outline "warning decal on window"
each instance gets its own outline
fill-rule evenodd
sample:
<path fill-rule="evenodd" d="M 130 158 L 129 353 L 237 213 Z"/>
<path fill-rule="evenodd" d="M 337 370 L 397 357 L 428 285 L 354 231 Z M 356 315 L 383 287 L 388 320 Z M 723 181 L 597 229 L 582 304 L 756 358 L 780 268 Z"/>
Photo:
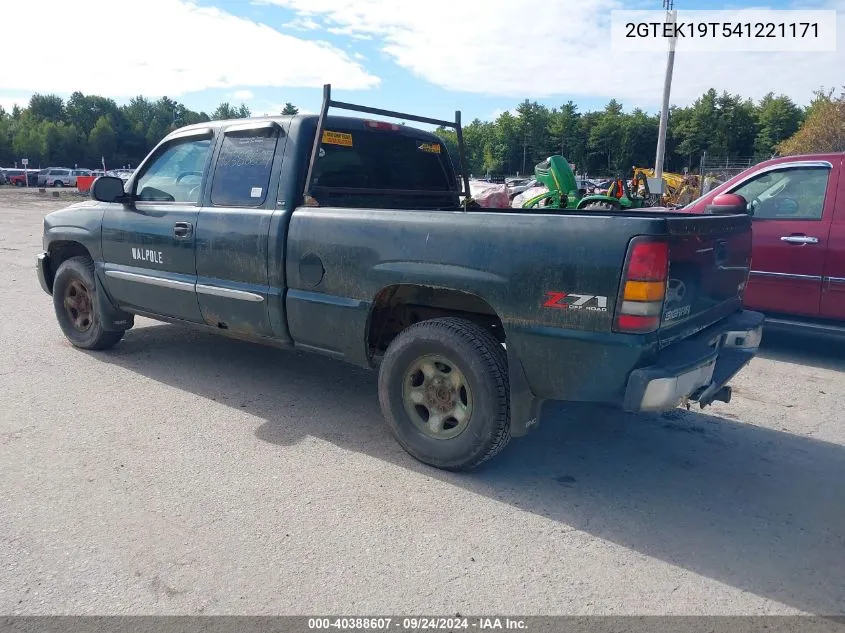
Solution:
<path fill-rule="evenodd" d="M 324 130 L 322 138 L 322 143 L 352 147 L 353 145 L 353 140 L 352 135 L 348 133 L 336 132 Z"/>
<path fill-rule="evenodd" d="M 441 153 L 441 148 L 440 144 L 436 143 L 424 143 L 418 147 L 419 150 L 424 152 L 437 154 Z"/>

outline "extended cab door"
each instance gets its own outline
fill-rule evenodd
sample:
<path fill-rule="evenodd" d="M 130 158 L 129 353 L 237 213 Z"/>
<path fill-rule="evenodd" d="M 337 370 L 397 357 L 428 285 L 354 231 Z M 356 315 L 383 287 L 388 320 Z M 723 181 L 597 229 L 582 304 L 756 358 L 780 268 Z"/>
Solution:
<path fill-rule="evenodd" d="M 223 130 L 210 178 L 210 192 L 199 214 L 196 233 L 197 298 L 205 324 L 251 335 L 274 336 L 268 305 L 280 303 L 283 281 L 280 275 L 273 274 L 273 284 L 269 275 L 270 248 L 284 249 L 284 233 L 276 230 L 272 241 L 269 236 L 277 198 L 278 180 L 286 138 L 284 131 L 278 123 L 271 121 L 232 124 Z"/>
<path fill-rule="evenodd" d="M 186 131 L 166 141 L 141 165 L 133 181 L 132 190 L 136 197 L 134 208 L 112 205 L 106 210 L 103 220 L 102 242 L 107 288 L 118 305 L 138 311 L 202 323 L 196 294 L 195 233 L 201 192 L 213 148 L 213 133 L 210 127 Z"/>
<path fill-rule="evenodd" d="M 839 179 L 834 206 L 834 212 L 829 237 L 822 293 L 822 302 L 821 317 L 830 318 L 845 321 L 845 178 L 841 173 L 845 166 L 845 158 L 838 167 L 839 173 Z"/>
<path fill-rule="evenodd" d="M 820 314 L 822 281 L 831 222 L 834 208 L 834 194 L 838 174 L 827 161 L 798 161 L 773 165 L 758 172 L 731 191 L 746 198 L 753 218 L 753 234 L 752 267 L 744 302 L 747 307 L 758 310 L 815 317 Z"/>

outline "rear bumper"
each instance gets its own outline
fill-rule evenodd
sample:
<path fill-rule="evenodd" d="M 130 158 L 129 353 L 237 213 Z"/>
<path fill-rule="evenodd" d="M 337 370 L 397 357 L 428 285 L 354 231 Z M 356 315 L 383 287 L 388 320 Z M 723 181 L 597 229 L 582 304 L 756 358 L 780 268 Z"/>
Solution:
<path fill-rule="evenodd" d="M 760 312 L 742 311 L 725 319 L 691 339 L 675 344 L 660 354 L 654 364 L 632 371 L 628 380 L 622 407 L 627 411 L 664 411 L 672 409 L 686 401 L 697 401 L 702 408 L 716 400 L 730 401 L 730 389 L 727 384 L 754 356 L 761 342 L 764 317 Z"/>

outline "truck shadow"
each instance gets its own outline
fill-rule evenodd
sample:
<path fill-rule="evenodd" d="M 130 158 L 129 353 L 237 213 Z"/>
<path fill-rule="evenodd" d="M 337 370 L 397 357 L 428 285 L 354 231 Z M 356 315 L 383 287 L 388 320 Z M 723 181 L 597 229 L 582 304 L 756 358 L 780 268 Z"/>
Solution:
<path fill-rule="evenodd" d="M 839 338 L 823 334 L 813 334 L 764 331 L 762 344 L 758 354 L 760 357 L 785 362 L 811 366 L 818 368 L 845 371 L 845 338 Z"/>
<path fill-rule="evenodd" d="M 540 427 L 527 437 L 515 439 L 502 454 L 475 472 L 454 474 L 426 467 L 409 457 L 391 438 L 378 408 L 376 374 L 322 357 L 237 342 L 168 324 L 132 330 L 112 352 L 92 354 L 92 358 L 125 368 L 149 378 L 250 413 L 265 420 L 254 433 L 261 440 L 284 448 L 311 436 L 438 479 L 449 484 L 541 516 L 759 596 L 763 596 L 807 612 L 832 615 L 845 612 L 845 450 L 842 446 L 683 409 L 662 415 L 629 415 L 608 409 L 551 403 L 545 409 Z"/>

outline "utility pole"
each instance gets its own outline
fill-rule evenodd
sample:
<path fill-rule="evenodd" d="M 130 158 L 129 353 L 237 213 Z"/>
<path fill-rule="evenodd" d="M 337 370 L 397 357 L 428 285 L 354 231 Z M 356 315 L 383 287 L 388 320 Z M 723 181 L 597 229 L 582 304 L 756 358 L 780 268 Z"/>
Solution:
<path fill-rule="evenodd" d="M 655 179 L 662 184 L 663 167 L 664 161 L 670 97 L 676 42 L 673 30 L 673 36 L 670 40 L 664 83 L 662 107 L 661 112 L 655 166 Z M 666 11 L 666 21 L 674 26 L 677 18 L 677 12 L 674 8 L 674 0 L 663 0 L 663 7 Z"/>

